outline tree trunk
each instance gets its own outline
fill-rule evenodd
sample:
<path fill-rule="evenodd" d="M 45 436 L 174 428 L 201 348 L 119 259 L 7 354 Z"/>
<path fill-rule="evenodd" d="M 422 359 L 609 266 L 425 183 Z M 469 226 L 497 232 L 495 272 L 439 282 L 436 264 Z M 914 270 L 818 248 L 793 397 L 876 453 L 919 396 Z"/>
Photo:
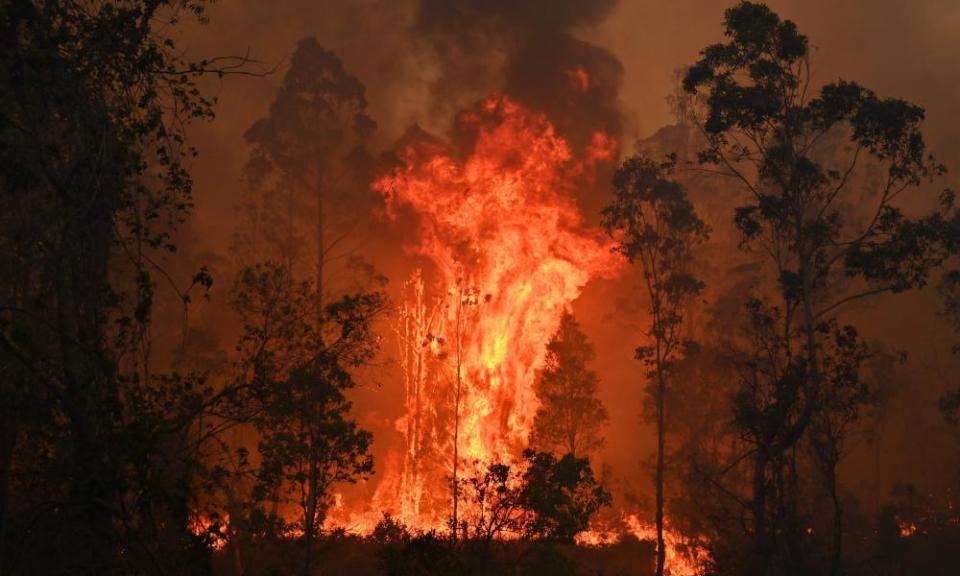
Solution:
<path fill-rule="evenodd" d="M 317 253 L 316 268 L 316 333 L 318 350 L 324 346 L 323 334 L 324 316 L 323 304 L 325 249 L 324 221 L 323 174 L 322 170 L 316 182 L 317 200 L 317 217 L 316 240 Z M 317 456 L 313 452 L 316 442 L 311 442 L 310 449 L 311 450 L 308 492 L 304 526 L 305 548 L 304 576 L 310 576 L 312 570 L 313 556 L 313 544 L 316 526 L 318 500 L 320 496 L 318 492 L 318 467 Z"/>
<path fill-rule="evenodd" d="M 6 548 L 8 517 L 7 505 L 8 501 L 9 481 L 12 470 L 13 455 L 17 438 L 17 424 L 12 415 L 8 414 L 9 420 L 0 425 L 0 576 L 5 573 L 4 569 L 6 557 Z"/>
<path fill-rule="evenodd" d="M 831 556 L 830 575 L 835 576 L 841 573 L 843 534 L 843 515 L 842 504 L 840 500 L 837 470 L 840 454 L 836 437 L 830 432 L 828 423 L 822 422 L 816 427 L 815 432 L 820 439 L 814 443 L 814 457 L 819 459 L 825 486 L 832 505 L 833 524 L 832 529 Z"/>
<path fill-rule="evenodd" d="M 318 481 L 318 474 L 316 456 L 312 454 L 309 463 L 310 469 L 308 490 L 304 521 L 305 554 L 304 569 L 303 576 L 310 576 L 312 569 L 312 550 L 314 535 L 316 529 L 315 522 L 316 518 L 318 494 L 317 495 Z"/>
<path fill-rule="evenodd" d="M 665 450 L 665 384 L 663 372 L 662 362 L 658 355 L 657 364 L 657 438 L 658 446 L 657 450 L 656 485 L 656 520 L 657 542 L 657 565 L 656 572 L 657 576 L 663 576 L 665 565 L 664 516 L 664 472 Z"/>
<path fill-rule="evenodd" d="M 241 541 L 248 535 L 246 530 L 242 532 L 239 528 L 239 523 L 235 520 L 242 517 L 243 513 L 241 509 L 241 499 L 238 495 L 240 481 L 237 480 L 233 483 L 228 483 L 224 488 L 227 501 L 227 508 L 228 518 L 233 521 L 227 521 L 228 539 L 228 546 L 229 546 L 236 576 L 244 576 L 245 572 L 243 561 L 242 545 Z M 238 489 L 233 487 L 238 485 Z"/>
<path fill-rule="evenodd" d="M 831 574 L 834 576 L 840 575 L 841 570 L 843 536 L 843 514 L 842 505 L 839 498 L 835 466 L 831 470 L 830 487 L 831 497 L 834 509 L 833 542 L 833 549 L 831 569 Z"/>
<path fill-rule="evenodd" d="M 766 480 L 767 458 L 763 450 L 758 450 L 754 460 L 753 483 L 752 512 L 754 523 L 754 546 L 757 559 L 761 564 L 766 564 L 768 557 L 768 547 L 766 513 L 767 503 L 767 491 Z"/>
<path fill-rule="evenodd" d="M 463 360 L 461 355 L 463 351 L 463 344 L 461 340 L 461 323 L 463 311 L 463 285 L 457 292 L 457 323 L 456 327 L 457 349 L 457 388 L 454 394 L 453 419 L 453 514 L 452 518 L 453 528 L 453 542 L 457 541 L 458 522 L 459 520 L 457 515 L 460 498 L 460 486 L 457 480 L 457 468 L 460 457 L 460 395 L 463 384 L 463 376 L 462 372 Z"/>
<path fill-rule="evenodd" d="M 323 316 L 324 314 L 323 306 L 324 298 L 324 282 L 325 252 L 326 248 L 324 231 L 325 227 L 324 192 L 323 177 L 322 170 L 317 183 L 317 229 L 316 233 L 317 251 L 316 274 L 316 303 L 318 319 L 317 325 L 318 329 L 318 337 L 322 339 Z"/>
<path fill-rule="evenodd" d="M 458 503 L 459 497 L 458 474 L 458 465 L 459 453 L 458 449 L 459 435 L 460 402 L 462 381 L 461 364 L 461 317 L 463 302 L 462 286 L 457 295 L 459 300 L 458 304 L 456 322 L 456 378 L 454 428 L 453 465 L 452 506 L 452 535 L 455 543 L 458 539 Z"/>

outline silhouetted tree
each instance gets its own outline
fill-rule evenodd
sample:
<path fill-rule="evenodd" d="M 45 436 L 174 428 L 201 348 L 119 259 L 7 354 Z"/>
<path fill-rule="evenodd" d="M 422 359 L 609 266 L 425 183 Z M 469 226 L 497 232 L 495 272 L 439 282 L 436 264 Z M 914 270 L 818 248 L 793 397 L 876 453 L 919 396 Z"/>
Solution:
<path fill-rule="evenodd" d="M 369 325 L 385 304 L 379 290 L 386 281 L 358 253 L 352 242 L 372 197 L 363 183 L 370 160 L 364 145 L 377 126 L 366 112 L 365 86 L 347 72 L 337 55 L 321 47 L 313 37 L 299 41 L 288 70 L 267 115 L 250 127 L 245 136 L 252 147 L 245 171 L 251 188 L 243 207 L 247 219 L 238 231 L 236 249 L 240 260 L 247 264 L 278 258 L 291 286 L 299 286 L 295 306 L 301 312 L 312 311 L 313 318 L 301 318 L 302 327 L 314 341 L 311 345 L 284 339 L 278 346 L 311 352 L 305 359 L 285 367 L 287 396 L 276 396 L 258 421 L 265 474 L 272 467 L 274 485 L 299 487 L 306 552 L 305 571 L 310 571 L 314 538 L 323 522 L 330 483 L 353 480 L 370 472 L 367 450 L 371 438 L 345 417 L 350 407 L 342 392 L 354 385 L 349 369 L 369 362 L 377 346 Z M 301 298 L 306 285 L 295 282 L 304 259 L 301 246 L 312 246 L 312 281 L 308 290 L 314 301 L 309 308 Z M 279 273 L 278 264 L 266 264 L 258 273 Z M 241 274 L 240 283 L 250 279 L 249 269 Z"/>
<path fill-rule="evenodd" d="M 943 241 L 952 258 L 953 266 L 944 272 L 939 286 L 939 290 L 943 303 L 943 315 L 957 334 L 960 334 L 960 267 L 956 267 L 956 261 L 960 256 L 960 210 L 954 210 L 951 218 L 947 220 L 943 230 Z M 945 393 L 940 399 L 940 409 L 947 422 L 957 428 L 960 416 L 960 387 Z M 960 353 L 960 343 L 955 343 L 952 349 L 955 354 Z"/>
<path fill-rule="evenodd" d="M 461 480 L 463 490 L 467 495 L 469 518 L 465 520 L 466 528 L 463 532 L 465 537 L 489 544 L 495 538 L 522 533 L 525 515 L 520 496 L 521 480 L 518 476 L 518 467 L 502 463 L 491 463 L 481 467 L 480 462 L 474 462 L 475 473 Z"/>
<path fill-rule="evenodd" d="M 596 396 L 598 381 L 597 374 L 587 366 L 594 359 L 594 349 L 571 312 L 565 312 L 561 319 L 560 327 L 546 346 L 547 350 L 544 367 L 535 384 L 535 389 L 541 404 L 536 413 L 530 443 L 539 450 L 550 451 L 560 454 L 586 455 L 603 445 L 602 429 L 608 419 L 607 412 L 602 403 Z"/>
<path fill-rule="evenodd" d="M 746 247 L 759 248 L 769 259 L 779 305 L 756 304 L 754 316 L 775 341 L 783 362 L 775 372 L 762 374 L 766 383 L 747 381 L 766 388 L 761 404 L 739 403 L 739 422 L 764 422 L 764 441 L 754 446 L 753 533 L 759 567 L 791 566 L 796 569 L 805 562 L 797 513 L 798 495 L 795 461 L 798 443 L 816 434 L 822 444 L 840 440 L 822 432 L 833 408 L 848 409 L 846 401 L 837 405 L 830 399 L 839 396 L 825 368 L 825 348 L 835 332 L 831 327 L 836 314 L 844 305 L 883 293 L 900 292 L 926 284 L 928 271 L 944 259 L 937 235 L 944 219 L 938 213 L 922 219 L 909 218 L 895 203 L 944 170 L 926 152 L 920 128 L 924 110 L 903 100 L 882 98 L 854 82 L 840 81 L 826 84 L 815 94 L 811 89 L 808 41 L 790 20 L 782 20 L 764 4 L 743 2 L 725 12 L 725 41 L 703 49 L 700 60 L 690 68 L 684 81 L 687 92 L 705 95 L 705 111 L 698 121 L 709 146 L 700 155 L 701 163 L 743 185 L 753 200 L 735 210 L 735 223 Z M 835 519 L 830 572 L 840 572 L 842 518 Z M 786 486 L 773 503 L 764 501 L 765 487 L 784 476 L 781 466 L 787 466 Z M 869 164 L 883 174 L 879 182 L 854 183 L 857 169 Z M 835 466 L 830 465 L 826 483 L 835 486 Z M 835 446 L 827 451 L 832 459 L 838 452 Z M 845 140 L 850 143 L 845 151 L 838 143 Z"/>
<path fill-rule="evenodd" d="M 619 241 L 617 249 L 631 262 L 640 262 L 651 318 L 648 335 L 654 343 L 636 348 L 636 357 L 646 365 L 650 383 L 649 392 L 656 406 L 657 439 L 656 489 L 657 575 L 662 576 L 665 562 L 664 524 L 664 481 L 666 426 L 666 388 L 672 367 L 689 346 L 682 336 L 684 309 L 690 298 L 700 293 L 704 285 L 691 272 L 694 247 L 707 238 L 708 230 L 697 214 L 680 184 L 667 178 L 663 171 L 672 168 L 672 161 L 662 166 L 639 156 L 624 161 L 614 176 L 614 202 L 603 211 L 605 228 Z"/>
<path fill-rule="evenodd" d="M 539 452 L 529 449 L 524 451 L 522 460 L 510 463 L 493 462 L 488 464 L 474 463 L 472 473 L 460 480 L 467 501 L 471 503 L 463 532 L 464 536 L 487 544 L 495 538 L 514 535 L 543 540 L 572 543 L 576 535 L 587 529 L 591 518 L 603 507 L 611 504 L 611 496 L 594 476 L 588 459 L 568 453 L 559 458 L 549 452 Z"/>
<path fill-rule="evenodd" d="M 528 537 L 572 543 L 576 535 L 587 529 L 591 517 L 603 507 L 611 504 L 612 497 L 595 478 L 587 458 L 579 458 L 569 453 L 559 458 L 549 453 L 526 450 L 524 454 L 524 469 L 520 491 L 518 496 L 520 504 L 531 516 L 524 522 L 523 533 Z"/>
<path fill-rule="evenodd" d="M 361 180 L 370 160 L 364 145 L 377 126 L 366 112 L 365 86 L 349 74 L 336 54 L 321 47 L 314 38 L 305 38 L 298 43 L 288 71 L 266 117 L 254 123 L 246 133 L 246 138 L 253 148 L 245 170 L 253 193 L 244 206 L 247 218 L 239 232 L 239 253 L 248 263 L 278 258 L 294 271 L 302 261 L 301 246 L 309 246 L 312 236 L 314 275 L 319 310 L 331 291 L 329 265 L 335 261 L 353 262 L 357 258 L 348 241 L 368 207 L 369 195 Z"/>
<path fill-rule="evenodd" d="M 331 501 L 330 487 L 336 483 L 353 482 L 372 473 L 373 462 L 368 450 L 373 437 L 367 432 L 359 429 L 349 417 L 351 406 L 343 394 L 355 385 L 350 370 L 369 362 L 378 350 L 379 342 L 372 330 L 372 323 L 386 305 L 381 293 L 364 293 L 344 297 L 324 307 L 322 323 L 317 323 L 315 287 L 311 282 L 296 282 L 284 264 L 267 264 L 243 270 L 235 288 L 234 305 L 244 323 L 244 332 L 239 347 L 245 382 L 250 391 L 250 400 L 258 409 L 253 421 L 260 435 L 258 447 L 261 461 L 257 476 L 261 484 L 260 493 L 275 499 L 296 501 L 300 505 L 305 554 L 304 573 L 309 574 L 312 568 L 312 546 Z"/>
<path fill-rule="evenodd" d="M 186 61 L 173 42 L 175 23 L 186 14 L 205 19 L 203 1 L 45 2 L 14 0 L 0 3 L 0 289 L 0 507 L 0 571 L 22 573 L 189 573 L 203 567 L 203 540 L 190 532 L 191 483 L 196 469 L 194 442 L 198 415 L 206 409 L 207 386 L 198 376 L 153 374 L 149 361 L 149 327 L 160 254 L 174 250 L 172 231 L 190 213 L 192 181 L 183 161 L 195 153 L 185 142 L 185 124 L 212 117 L 212 104 L 194 84 L 203 73 L 227 73 L 244 58 Z M 209 275 L 199 275 L 198 282 L 209 286 Z"/>

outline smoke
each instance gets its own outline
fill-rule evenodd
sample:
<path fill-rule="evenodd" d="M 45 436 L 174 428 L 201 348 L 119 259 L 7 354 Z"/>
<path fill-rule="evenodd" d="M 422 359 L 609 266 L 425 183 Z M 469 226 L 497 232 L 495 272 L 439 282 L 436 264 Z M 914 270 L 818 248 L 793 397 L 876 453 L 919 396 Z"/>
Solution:
<path fill-rule="evenodd" d="M 674 89 L 673 71 L 696 60 L 699 49 L 720 39 L 723 11 L 735 0 L 678 0 L 670 3 L 635 0 L 290 0 L 270 3 L 252 0 L 213 3 L 209 25 L 188 33 L 179 45 L 197 56 L 249 53 L 277 71 L 266 78 L 225 78 L 209 86 L 219 98 L 216 122 L 194 129 L 193 140 L 201 154 L 193 170 L 195 181 L 194 252 L 205 256 L 225 253 L 235 225 L 236 190 L 247 154 L 242 134 L 268 111 L 298 39 L 311 35 L 342 59 L 347 70 L 366 85 L 370 112 L 379 127 L 372 144 L 378 151 L 389 150 L 416 123 L 429 133 L 467 140 L 454 126 L 455 115 L 493 93 L 504 93 L 530 109 L 544 112 L 575 151 L 589 145 L 595 131 L 604 130 L 629 151 L 634 141 L 674 122 L 666 98 Z M 904 97 L 927 108 L 926 134 L 932 150 L 955 175 L 960 172 L 960 141 L 956 137 L 960 107 L 960 6 L 952 0 L 849 0 L 770 0 L 772 9 L 796 22 L 815 47 L 816 80 L 823 83 L 841 77 L 862 82 L 882 95 Z M 617 306 L 617 300 L 630 290 L 610 282 L 589 283 L 574 309 L 596 348 L 601 398 L 611 411 L 607 450 L 602 456 L 619 474 L 648 474 L 639 464 L 653 452 L 653 434 L 639 422 L 644 380 L 632 353 L 642 336 L 644 317 Z M 884 476 L 929 470 L 926 452 L 904 448 L 915 413 L 934 424 L 939 382 L 925 377 L 951 365 L 942 340 L 949 337 L 936 318 L 933 297 L 920 293 L 878 303 L 865 312 L 864 328 L 899 349 L 908 349 L 912 363 L 928 363 L 910 394 L 918 408 L 891 408 L 903 422 L 888 428 L 875 450 L 905 454 Z M 387 375 L 382 386 L 361 389 L 354 405 L 365 425 L 374 420 L 378 453 L 389 440 L 401 395 Z M 578 191 L 581 212 L 590 220 L 607 200 L 606 175 L 599 173 L 595 184 Z M 723 190 L 705 189 L 727 211 L 731 203 Z M 404 280 L 398 263 L 384 270 L 396 285 Z M 193 324 L 212 323 L 201 309 L 191 311 Z M 729 222 L 729 212 L 706 214 L 707 220 Z M 728 254 L 717 253 L 716 265 L 728 267 Z M 229 286 L 229 278 L 220 276 L 217 287 Z M 215 288 L 213 302 L 227 298 Z M 869 460 L 870 451 L 861 451 L 860 462 Z"/>
<path fill-rule="evenodd" d="M 588 146 L 594 133 L 599 130 L 617 138 L 622 134 L 618 96 L 624 67 L 608 50 L 580 39 L 576 34 L 602 22 L 616 5 L 616 0 L 583 0 L 518 2 L 507 0 L 423 0 L 412 32 L 437 58 L 440 73 L 433 85 L 434 106 L 449 113 L 450 105 L 460 109 L 492 92 L 503 92 L 521 104 L 544 113 L 575 151 Z"/>

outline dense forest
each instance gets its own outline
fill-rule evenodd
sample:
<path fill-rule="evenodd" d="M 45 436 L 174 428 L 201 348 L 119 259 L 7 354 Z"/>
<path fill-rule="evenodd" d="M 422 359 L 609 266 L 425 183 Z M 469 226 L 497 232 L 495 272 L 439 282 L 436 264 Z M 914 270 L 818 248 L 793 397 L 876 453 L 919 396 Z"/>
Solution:
<path fill-rule="evenodd" d="M 960 11 L 933 0 L 906 11 L 883 2 L 811 15 L 793 2 L 705 1 L 674 30 L 672 11 L 637 0 L 422 0 L 264 3 L 203 0 L 0 0 L 0 576 L 113 574 L 310 575 L 934 575 L 955 573 L 960 539 L 960 216 L 954 191 L 960 166 L 955 101 L 960 102 Z M 631 73 L 668 69 L 637 103 Z M 910 67 L 895 55 L 922 52 L 934 38 L 954 45 Z M 645 37 L 665 44 L 630 57 L 625 49 Z M 844 45 L 862 29 L 870 42 Z M 884 38 L 881 19 L 900 35 Z"/>

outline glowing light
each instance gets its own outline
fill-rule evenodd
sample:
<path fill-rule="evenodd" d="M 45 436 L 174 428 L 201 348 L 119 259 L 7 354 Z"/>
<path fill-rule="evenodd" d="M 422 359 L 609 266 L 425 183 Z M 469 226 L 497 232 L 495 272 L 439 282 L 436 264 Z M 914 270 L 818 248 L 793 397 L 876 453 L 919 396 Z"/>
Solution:
<path fill-rule="evenodd" d="M 528 440 L 538 403 L 533 386 L 536 371 L 543 365 L 546 343 L 558 327 L 562 315 L 591 278 L 614 274 L 621 266 L 601 231 L 584 227 L 571 187 L 598 163 L 611 159 L 617 142 L 605 134 L 597 139 L 604 154 L 590 152 L 578 160 L 544 115 L 532 112 L 504 97 L 491 97 L 458 118 L 459 125 L 477 136 L 467 157 L 433 140 L 415 141 L 399 151 L 400 165 L 373 184 L 383 196 L 388 217 L 412 210 L 419 218 L 419 235 L 409 251 L 430 261 L 429 269 L 411 279 L 401 315 L 401 359 L 406 375 L 406 413 L 396 426 L 405 436 L 405 454 L 391 457 L 373 501 L 375 515 L 359 510 L 350 518 L 353 524 L 370 524 L 385 510 L 413 528 L 443 528 L 450 513 L 449 480 L 452 465 L 455 391 L 458 357 L 461 388 L 457 447 L 464 461 L 516 461 Z"/>
<path fill-rule="evenodd" d="M 680 533 L 668 528 L 664 530 L 665 550 L 665 571 L 672 576 L 696 576 L 703 572 L 702 559 L 703 551 L 694 543 Z M 655 524 L 642 522 L 634 515 L 630 515 L 624 518 L 629 530 L 638 539 L 656 542 L 656 528 Z"/>
<path fill-rule="evenodd" d="M 700 542 L 689 538 L 670 528 L 668 523 L 664 530 L 665 550 L 665 572 L 671 576 L 698 576 L 704 572 L 704 562 L 707 553 Z M 643 522 L 634 514 L 622 515 L 620 525 L 615 527 L 596 527 L 577 536 L 576 541 L 577 545 L 600 547 L 613 545 L 622 540 L 625 535 L 629 534 L 641 541 L 656 542 L 656 526 L 652 523 Z"/>
<path fill-rule="evenodd" d="M 917 533 L 918 527 L 916 523 L 903 520 L 898 520 L 899 532 L 901 538 L 908 538 L 913 536 Z"/>

